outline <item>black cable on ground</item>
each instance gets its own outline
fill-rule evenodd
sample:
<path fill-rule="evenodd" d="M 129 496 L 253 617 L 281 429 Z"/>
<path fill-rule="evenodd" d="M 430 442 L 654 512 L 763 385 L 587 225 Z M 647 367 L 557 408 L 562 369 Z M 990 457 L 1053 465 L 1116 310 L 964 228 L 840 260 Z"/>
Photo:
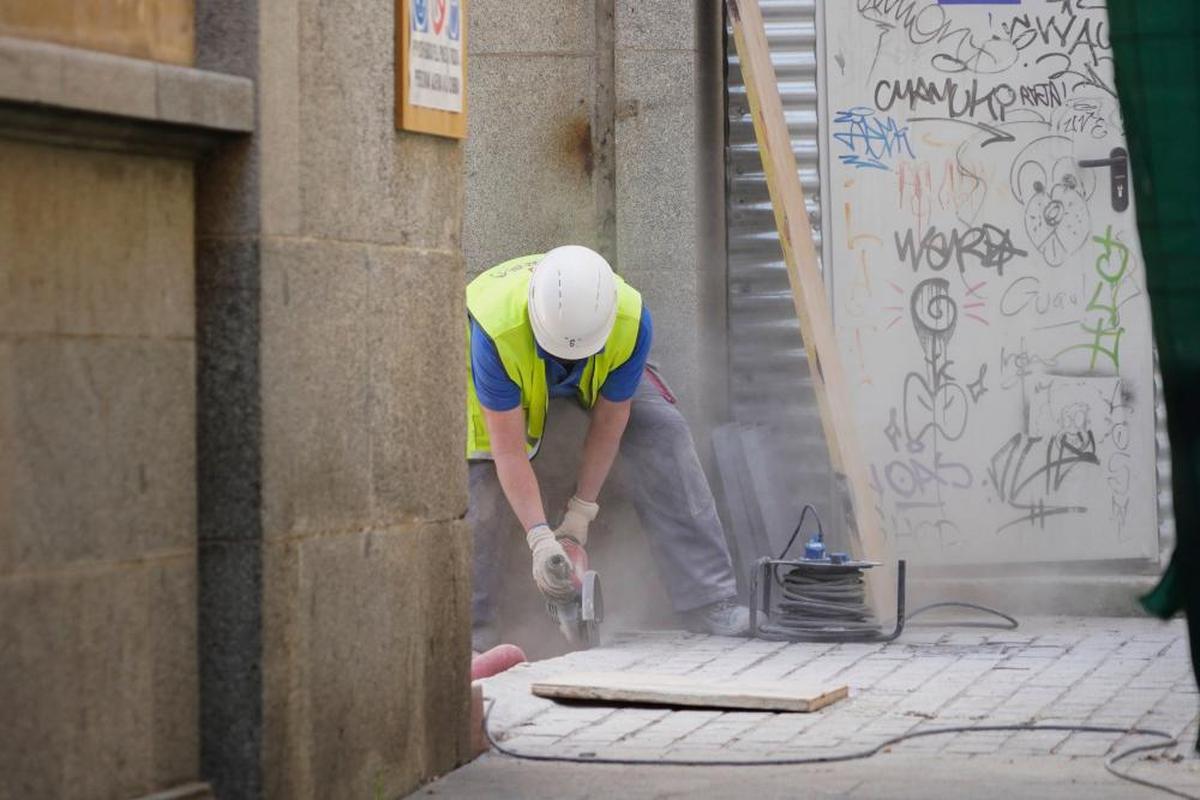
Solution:
<path fill-rule="evenodd" d="M 1019 623 L 1017 619 L 1001 611 L 985 606 L 968 602 L 952 601 L 945 601 L 928 604 L 908 613 L 906 617 L 910 620 L 925 612 L 941 608 L 965 608 L 982 612 L 999 617 L 1007 622 L 1001 623 L 975 621 L 953 621 L 936 623 L 940 626 L 968 627 L 1007 630 L 1015 630 L 1019 628 Z"/>
<path fill-rule="evenodd" d="M 1117 726 L 1022 723 L 1000 725 L 954 726 L 911 732 L 890 738 L 870 748 L 845 753 L 787 758 L 757 759 L 642 759 L 523 753 L 504 746 L 497 742 L 490 729 L 489 720 L 496 703 L 493 699 L 484 714 L 483 731 L 491 747 L 500 754 L 523 760 L 545 762 L 633 766 L 720 767 L 760 767 L 817 765 L 867 759 L 897 744 L 913 739 L 959 733 L 1056 731 L 1074 733 L 1096 733 L 1155 737 L 1164 741 L 1130 747 L 1106 759 L 1104 763 L 1105 769 L 1117 778 L 1188 800 L 1200 800 L 1200 796 L 1194 795 L 1117 770 L 1115 765 L 1127 757 L 1152 750 L 1164 750 L 1179 745 L 1178 738 L 1160 730 L 1136 727 L 1122 728 Z"/>

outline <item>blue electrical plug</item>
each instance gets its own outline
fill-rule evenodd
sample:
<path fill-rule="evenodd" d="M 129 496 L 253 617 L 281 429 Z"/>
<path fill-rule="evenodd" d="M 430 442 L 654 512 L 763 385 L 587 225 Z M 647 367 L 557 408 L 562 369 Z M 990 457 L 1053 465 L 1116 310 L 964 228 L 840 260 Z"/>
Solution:
<path fill-rule="evenodd" d="M 823 540 L 823 533 L 817 533 L 808 542 L 805 546 L 804 555 L 805 560 L 818 561 L 826 561 L 826 549 Z"/>

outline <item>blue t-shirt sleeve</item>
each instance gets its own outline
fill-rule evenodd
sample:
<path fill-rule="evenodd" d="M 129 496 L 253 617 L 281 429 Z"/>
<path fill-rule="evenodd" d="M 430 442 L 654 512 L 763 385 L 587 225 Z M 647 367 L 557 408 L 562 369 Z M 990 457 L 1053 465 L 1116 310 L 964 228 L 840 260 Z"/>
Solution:
<path fill-rule="evenodd" d="M 628 360 L 609 373 L 601 390 L 601 396 L 612 402 L 623 402 L 633 397 L 639 385 L 650 352 L 653 335 L 653 327 L 650 313 L 645 303 L 643 303 L 639 329 L 634 348 Z"/>
<path fill-rule="evenodd" d="M 492 411 L 507 411 L 516 408 L 520 403 L 520 388 L 506 373 L 494 343 L 474 319 L 470 320 L 470 353 L 472 377 L 476 393 L 482 406 Z"/>

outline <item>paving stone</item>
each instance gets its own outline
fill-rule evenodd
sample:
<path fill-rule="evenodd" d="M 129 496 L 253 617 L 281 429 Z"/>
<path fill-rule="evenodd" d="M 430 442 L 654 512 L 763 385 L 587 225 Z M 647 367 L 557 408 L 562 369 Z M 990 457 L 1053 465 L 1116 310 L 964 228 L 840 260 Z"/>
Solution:
<path fill-rule="evenodd" d="M 1007 733 L 989 732 L 981 733 L 961 734 L 948 739 L 941 751 L 946 753 L 980 755 L 998 752 L 1011 735 Z"/>
<path fill-rule="evenodd" d="M 939 674 L 952 663 L 954 659 L 938 656 L 930 656 L 921 658 L 911 658 L 898 669 L 887 676 L 879 682 L 875 688 L 902 691 L 910 691 L 917 688 L 935 675 Z"/>
<path fill-rule="evenodd" d="M 1096 707 L 1085 705 L 1067 705 L 1059 703 L 1054 703 L 1045 710 L 1046 715 L 1055 719 L 1075 723 L 1083 723 L 1094 711 Z"/>
<path fill-rule="evenodd" d="M 881 740 L 890 738 L 913 731 L 923 722 L 919 719 L 910 717 L 881 717 L 870 722 L 861 729 L 861 734 L 865 737 L 876 737 Z"/>
<path fill-rule="evenodd" d="M 844 738 L 823 734 L 817 735 L 805 735 L 792 740 L 789 744 L 788 749 L 794 757 L 805 755 L 805 751 L 839 749 L 845 744 Z"/>
<path fill-rule="evenodd" d="M 739 758 L 743 760 L 755 760 L 756 756 L 752 754 L 731 754 L 726 747 L 715 746 L 705 747 L 698 745 L 686 745 L 668 750 L 660 757 L 676 760 L 710 761 L 717 760 L 735 760 Z"/>
<path fill-rule="evenodd" d="M 1094 734 L 1078 733 L 1070 736 L 1057 746 L 1054 752 L 1056 755 L 1071 756 L 1103 756 L 1109 753 L 1115 742 L 1115 737 L 1110 734 Z"/>
<path fill-rule="evenodd" d="M 874 685 L 891 673 L 899 669 L 903 662 L 891 660 L 875 661 L 864 659 L 838 676 L 839 680 L 843 681 L 853 686 L 870 686 Z"/>
<path fill-rule="evenodd" d="M 1026 647 L 1019 651 L 1021 656 L 1028 659 L 1042 659 L 1057 658 L 1063 655 L 1067 652 L 1066 648 L 1060 646 L 1050 645 L 1044 645 L 1035 643 Z"/>
<path fill-rule="evenodd" d="M 934 736 L 906 740 L 893 746 L 895 752 L 907 754 L 926 753 L 937 753 L 943 748 L 944 742 L 941 737 Z"/>
<path fill-rule="evenodd" d="M 581 729 L 568 738 L 572 741 L 580 740 L 597 741 L 618 741 L 654 723 L 658 717 L 650 717 L 637 713 L 640 709 L 621 709 L 598 723 Z M 664 711 L 659 716 L 664 716 L 670 712 Z"/>
<path fill-rule="evenodd" d="M 1002 747 L 1000 752 L 1013 755 L 1043 755 L 1052 753 L 1057 746 L 1068 737 L 1069 733 L 1054 731 L 1031 731 L 1015 733 Z"/>
<path fill-rule="evenodd" d="M 985 698 L 973 697 L 964 697 L 950 703 L 939 712 L 939 717 L 943 719 L 955 719 L 978 720 L 986 718 L 1001 703 L 1000 699 L 991 701 Z"/>
<path fill-rule="evenodd" d="M 813 681 L 818 682 L 830 679 L 852 666 L 854 659 L 838 655 L 831 655 L 814 660 L 786 676 L 789 679 L 799 682 Z"/>
<path fill-rule="evenodd" d="M 988 638 L 985 634 L 967 633 L 954 633 L 944 637 L 941 643 L 948 644 L 975 646 L 984 644 L 988 642 Z"/>
<path fill-rule="evenodd" d="M 1033 641 L 1034 637 L 1012 633 L 1004 633 L 1000 634 L 990 634 L 987 638 L 988 644 L 1027 644 Z M 1097 637 L 1104 641 L 1103 637 Z"/>
<path fill-rule="evenodd" d="M 741 730 L 737 728 L 718 727 L 706 726 L 706 727 L 687 736 L 685 741 L 689 745 L 727 745 L 736 739 Z"/>
<path fill-rule="evenodd" d="M 584 719 L 573 719 L 563 718 L 552 720 L 545 719 L 549 714 L 544 714 L 512 728 L 513 733 L 520 733 L 524 729 L 529 729 L 536 732 L 536 735 L 547 736 L 553 736 L 557 738 L 567 736 L 589 726 L 591 722 Z"/>
<path fill-rule="evenodd" d="M 497 741 L 506 748 L 522 752 L 544 752 L 561 739 L 556 736 L 524 734 L 517 734 L 508 736 L 497 737 Z"/>
<path fill-rule="evenodd" d="M 1189 757 L 1196 758 L 1195 744 L 1200 734 L 1200 719 L 1195 718 L 1179 733 L 1178 737 L 1182 751 Z"/>
<path fill-rule="evenodd" d="M 785 742 L 795 738 L 801 731 L 793 715 L 782 715 L 777 718 L 753 727 L 738 736 L 738 742 L 768 744 Z"/>
<path fill-rule="evenodd" d="M 1162 729 L 1177 735 L 1182 735 L 1195 726 L 1197 721 L 1197 714 L 1194 705 L 1190 703 L 1184 703 L 1168 709 L 1155 709 L 1139 720 L 1139 726 Z"/>
<path fill-rule="evenodd" d="M 1066 647 L 1078 644 L 1085 637 L 1075 634 L 1056 634 L 1052 633 L 1039 636 L 1035 641 L 1036 646 L 1051 646 Z"/>

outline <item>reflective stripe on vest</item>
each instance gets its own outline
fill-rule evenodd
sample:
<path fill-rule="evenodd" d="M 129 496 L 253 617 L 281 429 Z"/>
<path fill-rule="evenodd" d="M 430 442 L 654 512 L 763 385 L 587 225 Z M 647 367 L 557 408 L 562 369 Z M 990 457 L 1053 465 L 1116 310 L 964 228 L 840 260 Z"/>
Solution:
<path fill-rule="evenodd" d="M 522 406 L 526 416 L 526 451 L 531 459 L 537 453 L 544 430 L 549 399 L 544 362 L 538 355 L 527 307 L 528 285 L 534 265 L 541 260 L 541 253 L 504 262 L 484 272 L 469 283 L 466 290 L 468 313 L 491 338 L 507 375 L 520 389 Z M 609 373 L 629 359 L 635 347 L 640 324 L 642 301 L 639 293 L 617 276 L 618 305 L 615 323 L 602 351 L 587 360 L 579 382 L 578 397 L 587 409 L 593 406 Z M 490 441 L 471 373 L 468 335 L 468 371 L 467 458 L 472 459 L 491 459 Z"/>

